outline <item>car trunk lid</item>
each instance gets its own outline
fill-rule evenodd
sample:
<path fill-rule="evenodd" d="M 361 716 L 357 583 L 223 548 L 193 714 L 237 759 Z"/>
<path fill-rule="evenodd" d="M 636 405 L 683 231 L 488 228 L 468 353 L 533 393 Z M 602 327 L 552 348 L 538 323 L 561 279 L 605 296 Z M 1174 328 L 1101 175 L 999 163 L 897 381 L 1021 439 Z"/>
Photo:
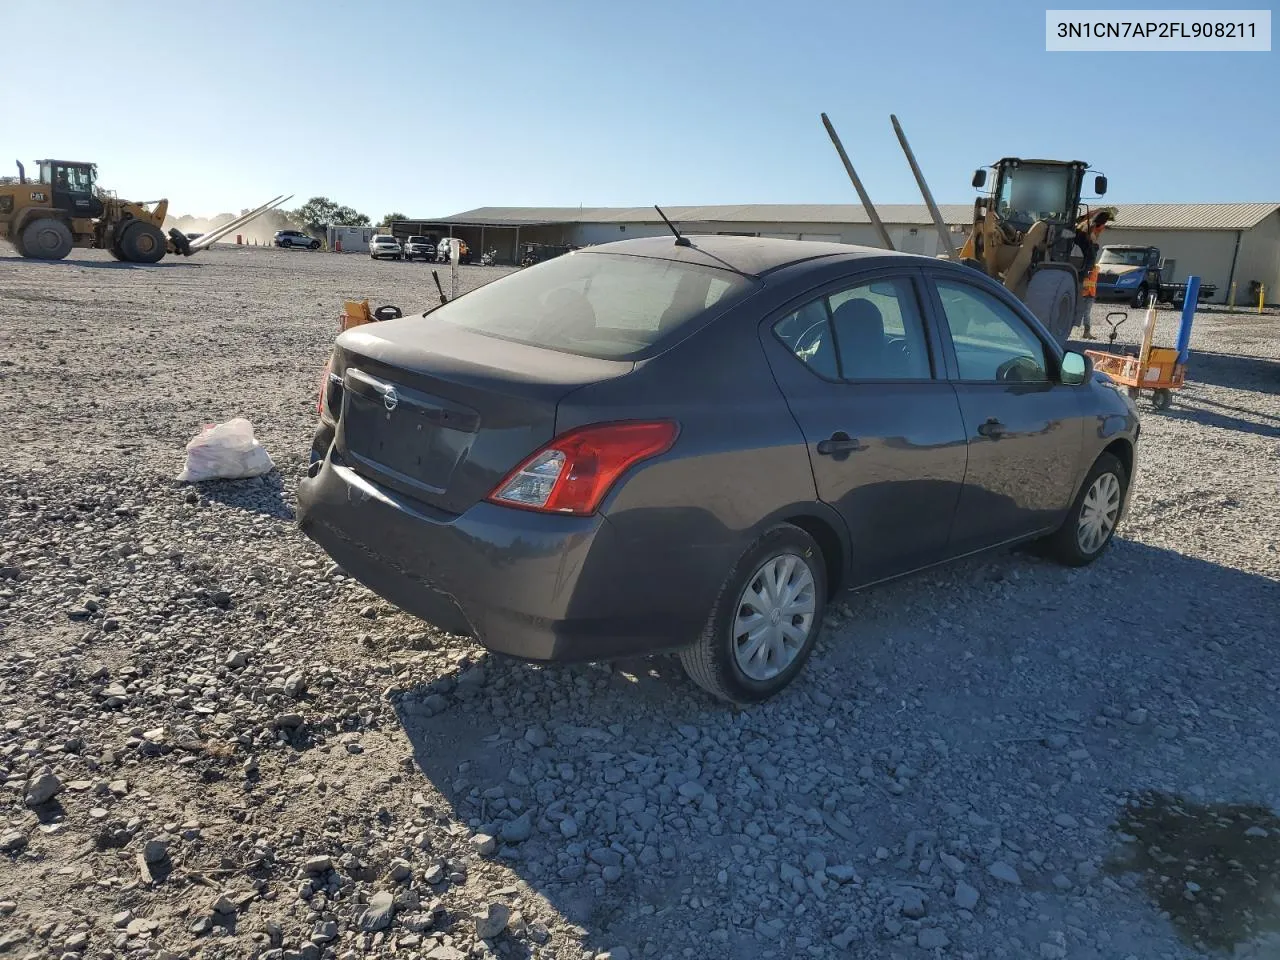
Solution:
<path fill-rule="evenodd" d="M 360 326 L 339 336 L 335 371 L 342 381 L 336 451 L 345 464 L 371 480 L 446 512 L 457 515 L 487 495 L 519 463 L 553 437 L 559 399 L 583 385 L 631 372 L 631 362 L 592 359 L 498 339 L 419 315 Z"/>

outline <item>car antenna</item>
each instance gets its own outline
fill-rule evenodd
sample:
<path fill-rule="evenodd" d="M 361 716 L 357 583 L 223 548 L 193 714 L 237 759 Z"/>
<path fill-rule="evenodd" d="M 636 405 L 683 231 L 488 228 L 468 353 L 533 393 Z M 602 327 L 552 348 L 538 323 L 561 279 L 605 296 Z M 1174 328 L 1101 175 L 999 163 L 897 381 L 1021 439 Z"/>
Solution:
<path fill-rule="evenodd" d="M 432 275 L 438 290 L 440 305 L 447 303 L 447 299 L 443 291 L 442 285 L 438 275 L 438 271 L 433 270 Z"/>
<path fill-rule="evenodd" d="M 681 234 L 675 226 L 667 217 L 658 205 L 654 205 L 654 209 L 659 213 L 665 223 L 675 236 L 675 244 L 678 246 L 692 246 L 691 242 Z"/>

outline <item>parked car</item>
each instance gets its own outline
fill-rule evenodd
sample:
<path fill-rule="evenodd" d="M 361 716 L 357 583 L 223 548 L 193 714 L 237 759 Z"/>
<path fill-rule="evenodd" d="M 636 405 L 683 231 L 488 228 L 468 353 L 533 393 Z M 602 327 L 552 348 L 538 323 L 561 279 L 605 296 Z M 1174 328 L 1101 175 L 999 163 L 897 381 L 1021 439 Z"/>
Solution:
<path fill-rule="evenodd" d="M 662 238 L 636 239 L 570 253 L 498 279 L 423 314 L 362 327 L 338 336 L 321 388 L 312 466 L 298 493 L 300 527 L 349 573 L 391 602 L 447 631 L 476 637 L 491 650 L 531 660 L 605 659 L 677 648 L 688 675 L 718 697 L 746 703 L 770 697 L 795 677 L 814 645 L 828 597 L 840 587 L 863 587 L 989 548 L 1033 540 L 1066 565 L 1085 565 L 1104 553 L 1127 506 L 1139 429 L 1136 406 L 1079 353 L 1065 351 L 1010 291 L 968 267 L 940 260 L 829 243 L 709 236 L 682 247 Z"/>
<path fill-rule="evenodd" d="M 319 240 L 303 232 L 295 230 L 281 230 L 274 235 L 273 244 L 278 247 L 288 248 L 293 247 L 301 247 L 313 250 L 318 249 L 321 245 Z"/>
<path fill-rule="evenodd" d="M 400 243 L 393 236 L 379 234 L 372 237 L 369 244 L 370 257 L 374 259 L 387 258 L 398 260 L 403 259 L 403 250 Z"/>
<path fill-rule="evenodd" d="M 1181 307 L 1185 300 L 1187 287 L 1186 283 L 1176 283 L 1165 277 L 1166 264 L 1158 247 L 1150 246 L 1109 245 L 1102 248 L 1098 259 L 1097 298 L 1099 302 L 1126 301 L 1135 308 L 1146 307 L 1153 293 L 1159 302 Z M 1201 283 L 1197 301 L 1210 299 L 1218 292 L 1215 284 Z"/>
<path fill-rule="evenodd" d="M 429 237 L 421 236 L 409 236 L 404 245 L 404 259 L 408 260 L 419 259 L 430 262 L 436 259 L 436 246 Z"/>

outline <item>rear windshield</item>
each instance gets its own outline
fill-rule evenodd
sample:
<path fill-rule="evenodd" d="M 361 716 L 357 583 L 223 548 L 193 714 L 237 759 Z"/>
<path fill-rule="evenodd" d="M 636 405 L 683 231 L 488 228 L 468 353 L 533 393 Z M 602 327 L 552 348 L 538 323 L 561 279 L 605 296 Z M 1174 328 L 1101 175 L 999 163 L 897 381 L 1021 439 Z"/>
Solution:
<path fill-rule="evenodd" d="M 733 272 L 664 260 L 598 253 L 571 253 L 493 281 L 431 312 L 430 317 L 501 339 L 597 358 L 620 360 L 638 359 L 652 347 L 710 308 L 746 290 L 753 282 Z"/>

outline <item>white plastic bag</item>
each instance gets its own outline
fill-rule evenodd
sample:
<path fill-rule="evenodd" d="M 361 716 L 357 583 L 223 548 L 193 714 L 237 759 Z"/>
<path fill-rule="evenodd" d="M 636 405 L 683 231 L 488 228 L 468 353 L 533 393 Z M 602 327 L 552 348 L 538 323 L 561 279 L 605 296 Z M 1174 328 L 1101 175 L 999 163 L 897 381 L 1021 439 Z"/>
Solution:
<path fill-rule="evenodd" d="M 243 418 L 236 418 L 224 423 L 207 427 L 186 445 L 186 466 L 177 479 L 184 482 L 198 482 L 216 479 L 236 479 L 260 476 L 271 471 L 274 465 L 267 451 L 256 440 L 251 423 Z"/>

